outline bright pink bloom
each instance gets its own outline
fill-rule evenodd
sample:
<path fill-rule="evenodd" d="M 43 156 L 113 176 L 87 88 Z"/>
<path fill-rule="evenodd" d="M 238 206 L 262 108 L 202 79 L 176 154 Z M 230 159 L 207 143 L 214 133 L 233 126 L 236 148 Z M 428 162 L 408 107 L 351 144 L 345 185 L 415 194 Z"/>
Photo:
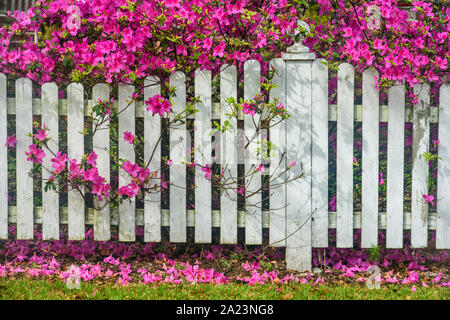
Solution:
<path fill-rule="evenodd" d="M 209 165 L 210 164 L 206 164 L 206 166 L 200 169 L 204 172 L 205 172 L 205 177 L 206 179 L 210 179 L 211 177 L 211 169 Z"/>
<path fill-rule="evenodd" d="M 169 114 L 171 110 L 171 105 L 169 101 L 161 96 L 162 95 L 156 95 L 152 97 L 151 97 L 144 103 L 148 105 L 147 107 L 147 111 L 151 110 L 153 115 L 157 114 L 157 113 L 162 117 L 165 111 L 168 115 Z"/>
<path fill-rule="evenodd" d="M 38 163 L 42 164 L 43 160 L 42 160 L 45 156 L 45 152 L 39 147 L 35 144 L 31 145 L 30 144 L 29 151 L 24 153 L 28 156 L 27 159 L 28 161 L 32 161 L 34 163 Z"/>
<path fill-rule="evenodd" d="M 10 135 L 12 136 L 7 137 L 6 141 L 5 146 L 9 146 L 10 147 L 15 148 L 15 146 L 17 143 L 17 141 L 14 135 Z"/>
<path fill-rule="evenodd" d="M 125 132 L 124 133 L 124 140 L 129 142 L 129 144 L 132 144 L 135 138 L 135 137 L 131 132 L 127 131 Z"/>
<path fill-rule="evenodd" d="M 98 157 L 97 155 L 93 150 L 89 155 L 87 159 L 87 165 L 96 166 L 96 161 Z"/>
<path fill-rule="evenodd" d="M 379 174 L 379 184 L 380 186 L 384 184 L 383 174 L 381 171 Z"/>
<path fill-rule="evenodd" d="M 49 160 L 52 162 L 52 166 L 55 170 L 54 173 L 56 174 L 60 173 L 65 169 L 65 165 L 68 160 L 67 156 L 60 151 L 59 151 L 55 157 Z"/>
<path fill-rule="evenodd" d="M 37 129 L 37 133 L 34 136 L 34 138 L 40 141 L 44 141 L 46 137 L 47 137 L 45 123 L 43 126 L 43 129 Z"/>
<path fill-rule="evenodd" d="M 423 197 L 426 201 L 427 203 L 431 203 L 431 206 L 434 206 L 434 196 L 432 195 L 423 195 Z"/>

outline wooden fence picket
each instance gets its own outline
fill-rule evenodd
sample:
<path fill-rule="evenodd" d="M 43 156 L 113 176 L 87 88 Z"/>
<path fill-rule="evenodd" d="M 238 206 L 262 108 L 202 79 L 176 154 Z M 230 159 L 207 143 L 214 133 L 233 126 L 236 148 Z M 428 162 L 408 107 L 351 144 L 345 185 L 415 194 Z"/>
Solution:
<path fill-rule="evenodd" d="M 418 103 L 414 105 L 413 112 L 413 153 L 412 157 L 413 165 L 412 169 L 411 200 L 411 245 L 414 247 L 426 247 L 428 234 L 428 204 L 423 197 L 423 195 L 428 195 L 428 183 L 429 167 L 428 162 L 424 156 L 429 150 L 430 118 L 430 88 L 428 84 L 414 85 L 414 92 L 418 97 Z"/>
<path fill-rule="evenodd" d="M 109 183 L 111 182 L 110 175 L 110 142 L 109 121 L 107 121 L 98 127 L 96 134 L 93 137 L 93 150 L 97 155 L 97 166 L 99 175 L 104 178 Z M 94 239 L 100 241 L 106 241 L 110 239 L 110 207 L 107 201 L 109 199 L 103 199 L 103 201 L 97 201 L 95 198 L 96 206 L 101 210 L 94 210 Z M 106 84 L 96 84 L 93 88 L 92 97 L 94 105 L 98 103 L 100 99 L 104 101 L 109 100 L 109 90 Z"/>
<path fill-rule="evenodd" d="M 260 134 L 256 135 L 256 129 L 253 123 L 259 124 L 260 115 L 256 112 L 255 115 L 247 114 L 244 115 L 244 129 L 247 139 L 251 140 L 248 148 L 246 151 L 245 173 L 250 175 L 245 177 L 245 207 L 246 220 L 245 231 L 245 242 L 249 245 L 257 245 L 262 243 L 262 202 L 261 181 L 261 172 L 256 170 L 261 163 L 261 155 L 257 155 L 257 149 L 259 146 Z M 253 99 L 256 95 L 260 93 L 260 65 L 258 61 L 254 60 L 245 61 L 244 68 L 244 100 L 248 100 Z M 243 143 L 248 143 L 248 140 Z"/>
<path fill-rule="evenodd" d="M 55 190 L 49 189 L 46 193 L 44 190 L 45 184 L 50 176 L 50 172 L 47 170 L 52 170 L 52 164 L 50 160 L 53 156 L 51 152 L 45 149 L 46 155 L 43 160 L 42 179 L 42 203 L 43 211 L 42 234 L 42 240 L 59 239 L 59 193 Z M 55 153 L 57 153 L 59 149 L 59 121 L 58 98 L 58 86 L 54 83 L 47 83 L 42 86 L 42 124 L 48 128 L 47 135 L 50 139 L 47 143 L 49 148 Z"/>
<path fill-rule="evenodd" d="M 186 162 L 190 153 L 191 140 L 187 141 L 189 137 L 186 131 L 186 124 L 183 112 L 186 107 L 186 78 L 184 74 L 180 72 L 172 74 L 169 81 L 170 85 L 176 88 L 176 95 L 174 99 L 173 110 L 170 115 L 170 120 L 173 121 L 175 117 L 180 115 L 184 118 L 170 127 L 170 158 L 172 162 L 170 169 L 170 242 L 186 242 L 186 236 L 187 217 L 186 204 Z"/>
<path fill-rule="evenodd" d="M 225 121 L 229 120 L 230 128 L 221 134 L 220 157 L 221 170 L 224 170 L 224 181 L 237 181 L 237 166 L 238 162 L 236 146 L 237 144 L 237 119 L 226 115 L 232 113 L 232 107 L 226 102 L 230 98 L 237 99 L 237 71 L 236 66 L 230 65 L 225 65 L 221 67 L 220 80 L 221 126 L 225 126 Z M 221 227 L 220 231 L 221 243 L 230 244 L 237 243 L 237 190 L 230 190 L 229 188 L 224 190 L 221 196 Z"/>
<path fill-rule="evenodd" d="M 195 243 L 211 243 L 212 239 L 212 217 L 211 213 L 212 195 L 212 189 L 211 178 L 205 177 L 205 172 L 202 170 L 202 166 L 211 165 L 211 161 L 212 145 L 211 140 L 212 100 L 212 93 L 211 72 L 207 70 L 196 70 L 195 77 L 195 96 L 200 98 L 200 102 L 196 106 L 197 112 L 195 113 L 194 136 L 195 149 L 194 152 L 194 159 L 198 160 L 195 169 L 195 221 L 202 221 L 195 226 Z"/>
<path fill-rule="evenodd" d="M 144 110 L 144 159 L 146 163 L 152 158 L 149 167 L 151 174 L 156 171 L 156 175 L 153 178 L 158 189 L 146 195 L 146 199 L 144 203 L 144 219 L 145 223 L 144 232 L 144 239 L 146 242 L 150 241 L 157 242 L 161 242 L 161 168 L 161 144 L 160 140 L 161 132 L 161 116 L 158 114 L 152 115 L 153 112 Z M 156 95 L 160 95 L 160 79 L 156 77 L 148 77 L 145 82 L 144 95 L 144 102 Z"/>
<path fill-rule="evenodd" d="M 7 107 L 7 83 L 6 76 L 0 73 L 0 163 L 4 164 L 8 164 L 8 148 L 6 144 L 7 134 L 7 116 L 8 112 Z M 0 239 L 8 239 L 8 171 L 4 169 L 0 171 Z M 6 165 L 2 165 L 2 168 L 9 167 Z"/>
<path fill-rule="evenodd" d="M 363 102 L 362 143 L 362 192 L 361 196 L 362 208 L 361 248 L 367 248 L 376 247 L 378 244 L 378 196 L 379 174 L 379 92 L 375 86 L 375 77 L 378 77 L 378 72 L 372 68 L 363 72 L 363 87 L 362 98 Z"/>
<path fill-rule="evenodd" d="M 403 248 L 403 236 L 404 186 L 404 165 L 405 123 L 405 84 L 400 84 L 389 89 L 388 97 L 389 101 L 388 118 L 388 135 L 387 158 L 386 207 L 387 214 L 386 233 L 386 248 Z"/>
<path fill-rule="evenodd" d="M 83 133 L 85 128 L 84 125 L 84 90 L 81 84 L 77 83 L 71 83 L 68 87 L 67 92 L 68 96 L 67 101 L 67 111 L 68 115 L 67 120 L 67 144 L 69 161 L 73 159 L 80 163 L 84 152 L 84 137 Z M 85 203 L 84 199 L 78 190 L 68 190 L 68 236 L 69 240 L 84 240 L 85 236 Z M 31 106 L 27 111 L 31 110 Z"/>
<path fill-rule="evenodd" d="M 449 191 L 450 181 L 450 85 L 444 85 L 440 88 L 439 125 L 439 137 L 438 154 L 440 158 L 438 161 L 438 171 L 437 206 L 436 239 L 436 249 L 450 249 L 450 195 Z"/>
<path fill-rule="evenodd" d="M 313 247 L 328 247 L 328 150 L 328 66 L 325 59 L 318 59 L 313 62 L 312 71 L 313 78 L 312 83 L 312 145 L 312 209 L 314 212 L 312 219 L 312 243 Z"/>
<path fill-rule="evenodd" d="M 16 168 L 17 172 L 16 176 L 17 194 L 17 239 L 33 239 L 33 202 L 34 198 L 33 189 L 33 179 L 29 174 L 33 166 L 32 162 L 27 160 L 28 156 L 24 153 L 30 151 L 29 146 L 33 143 L 32 138 L 27 135 L 32 132 L 32 113 L 29 111 L 32 110 L 32 83 L 30 79 L 21 78 L 16 81 L 16 134 L 17 139 L 16 154 Z"/>
<path fill-rule="evenodd" d="M 135 163 L 135 153 L 133 145 L 124 140 L 124 133 L 129 132 L 133 135 L 135 135 L 135 103 L 132 99 L 132 95 L 134 92 L 134 87 L 129 85 L 121 85 L 119 88 L 119 128 L 118 132 L 119 158 L 126 159 L 133 164 Z M 136 205 L 136 197 L 124 200 L 119 206 L 119 241 L 135 241 L 135 221 L 136 217 L 135 213 Z M 119 188 L 128 184 L 131 183 L 131 176 L 124 170 L 119 168 Z"/>
<path fill-rule="evenodd" d="M 276 247 L 286 246 L 286 187 L 284 183 L 286 180 L 286 174 L 284 172 L 287 166 L 286 157 L 286 127 L 285 123 L 281 123 L 270 129 L 270 140 L 275 146 L 275 150 L 270 150 L 271 155 L 270 172 L 273 181 L 270 187 L 270 216 L 269 243 Z M 286 76 L 285 69 L 285 62 L 280 58 L 271 61 L 271 65 L 275 68 L 276 72 L 272 82 L 278 86 L 271 89 L 270 94 L 271 100 L 277 98 L 284 107 L 286 106 L 285 87 L 285 80 Z M 279 121 L 277 119 L 273 121 Z"/>
<path fill-rule="evenodd" d="M 337 148 L 336 171 L 336 206 L 337 222 L 336 239 L 338 247 L 353 247 L 353 161 L 354 99 L 354 67 L 347 63 L 339 65 L 338 78 L 337 107 Z"/>

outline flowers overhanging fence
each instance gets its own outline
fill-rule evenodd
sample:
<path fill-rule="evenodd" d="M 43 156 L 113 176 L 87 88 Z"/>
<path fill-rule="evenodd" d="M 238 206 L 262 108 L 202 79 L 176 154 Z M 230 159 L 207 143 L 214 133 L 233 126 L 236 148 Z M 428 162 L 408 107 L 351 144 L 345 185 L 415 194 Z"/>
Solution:
<path fill-rule="evenodd" d="M 32 143 L 33 115 L 39 116 L 49 129 L 49 143 L 58 151 L 60 118 L 67 117 L 67 151 L 69 158 L 81 158 L 85 151 L 85 119 L 98 99 L 109 99 L 109 88 L 103 84 L 96 84 L 85 109 L 83 86 L 73 82 L 67 89 L 67 99 L 58 99 L 58 87 L 53 83 L 42 85 L 42 98 L 32 98 L 32 82 L 28 79 L 16 80 L 15 98 L 8 97 L 6 76 L 0 73 L 0 141 L 6 141 L 8 116 L 15 118 L 16 130 L 16 206 L 8 205 L 8 148 L 3 142 L 0 147 L 0 239 L 8 239 L 8 224 L 17 224 L 17 239 L 33 239 L 34 224 L 42 224 L 43 240 L 58 239 L 60 224 L 67 224 L 69 240 L 84 240 L 86 225 L 94 225 L 94 240 L 105 241 L 111 239 L 111 225 L 119 226 L 119 241 L 136 241 L 135 226 L 144 226 L 144 241 L 158 242 L 162 240 L 161 227 L 169 227 L 169 242 L 187 242 L 186 227 L 195 227 L 195 243 L 211 243 L 213 228 L 220 228 L 220 242 L 225 244 L 238 243 L 238 228 L 245 228 L 245 245 L 259 245 L 263 244 L 263 229 L 269 228 L 269 245 L 286 247 L 287 268 L 301 271 L 311 269 L 311 247 L 328 247 L 328 229 L 336 229 L 337 247 L 353 247 L 353 230 L 361 228 L 361 247 L 370 248 L 378 245 L 378 230 L 386 229 L 386 248 L 402 248 L 404 230 L 411 230 L 411 246 L 427 247 L 429 230 L 436 230 L 436 249 L 450 249 L 450 88 L 447 84 L 440 88 L 440 106 L 430 108 L 430 85 L 416 85 L 415 90 L 419 97 L 414 108 L 405 108 L 405 85 L 396 85 L 389 90 L 388 105 L 379 105 L 379 92 L 375 86 L 376 71 L 368 70 L 363 73 L 362 105 L 355 105 L 354 67 L 345 63 L 340 65 L 338 73 L 337 105 L 330 105 L 328 98 L 328 68 L 325 61 L 299 47 L 271 62 L 276 71 L 273 81 L 278 86 L 271 89 L 271 99 L 279 99 L 291 116 L 280 124 L 258 134 L 258 143 L 253 144 L 246 155 L 241 154 L 238 120 L 242 122 L 246 133 L 254 129 L 254 116 L 241 114 L 227 130 L 215 132 L 213 141 L 211 133 L 214 122 L 223 123 L 229 110 L 227 100 L 237 96 L 237 74 L 234 66 L 223 67 L 220 76 L 220 103 L 212 103 L 211 72 L 204 70 L 195 72 L 195 95 L 201 98 L 196 112 L 174 129 L 169 130 L 169 142 L 160 138 L 165 119 L 186 109 L 186 78 L 180 71 L 171 76 L 170 84 L 176 88 L 173 114 L 160 116 L 146 112 L 143 102 L 128 103 L 134 91 L 133 87 L 123 85 L 118 88 L 117 108 L 124 111 L 118 115 L 119 137 L 119 157 L 134 161 L 136 157 L 134 148 L 121 138 L 125 133 L 136 135 L 136 121 L 144 121 L 143 158 L 155 157 L 150 164 L 151 172 L 158 172 L 158 188 L 146 198 L 142 208 L 138 208 L 134 197 L 124 200 L 116 209 L 107 205 L 97 209 L 88 207 L 86 199 L 74 190 L 68 191 L 68 206 L 60 206 L 59 194 L 54 190 L 42 191 L 42 206 L 34 205 L 33 177 L 28 174 L 34 167 L 25 154 Z M 205 165 L 212 161 L 224 169 L 223 176 L 237 180 L 239 176 L 239 166 L 254 173 L 243 189 L 220 193 L 219 204 L 213 205 L 213 188 L 210 167 Z M 430 123 L 439 123 L 439 136 L 436 213 L 429 212 L 428 198 Z M 379 153 L 380 123 L 387 123 L 388 128 L 386 212 L 379 212 Z M 353 200 L 354 184 L 354 124 L 362 122 L 362 160 L 361 211 L 355 213 Z M 413 123 L 413 151 L 410 213 L 404 210 L 405 123 Z M 103 130 L 94 137 L 91 148 L 96 152 L 99 172 L 108 182 L 111 178 L 109 130 Z M 337 127 L 336 180 L 336 211 L 329 211 L 329 122 L 335 122 Z M 255 59 L 245 63 L 244 94 L 246 100 L 256 96 L 260 89 L 260 65 Z M 194 146 L 194 162 L 202 165 L 194 166 L 195 188 L 189 184 L 188 171 L 192 166 L 190 147 Z M 259 151 L 265 140 L 277 145 L 267 159 Z M 146 100 L 160 93 L 160 86 L 147 86 L 143 94 Z M 191 209 L 186 205 L 188 188 L 194 189 L 195 201 Z M 244 206 L 239 205 L 238 195 L 256 189 L 252 197 L 246 198 Z M 119 186 L 127 185 L 130 177 L 119 169 Z M 168 209 L 163 208 L 161 194 L 168 191 Z M 166 183 L 162 174 L 163 165 L 169 170 L 166 190 L 162 185 Z M 42 169 L 42 190 L 50 174 Z M 170 167 L 163 155 L 163 148 L 169 148 Z M 50 154 L 43 158 L 43 166 L 51 167 Z M 268 181 L 267 176 L 275 177 L 267 189 L 261 188 Z M 301 178 L 290 181 L 287 173 Z M 193 128 L 187 128 L 188 121 L 194 123 Z"/>

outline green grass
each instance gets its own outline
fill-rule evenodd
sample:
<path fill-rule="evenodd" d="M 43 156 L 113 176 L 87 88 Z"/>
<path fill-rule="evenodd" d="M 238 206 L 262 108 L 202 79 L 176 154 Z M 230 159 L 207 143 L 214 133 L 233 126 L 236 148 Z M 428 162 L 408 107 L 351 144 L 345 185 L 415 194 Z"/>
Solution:
<path fill-rule="evenodd" d="M 313 286 L 301 284 L 273 284 L 252 286 L 245 284 L 212 285 L 208 284 L 187 285 L 161 284 L 156 285 L 134 284 L 123 286 L 115 284 L 93 283 L 82 283 L 80 289 L 68 289 L 63 281 L 56 279 L 16 279 L 0 278 L 0 300 L 74 300 L 78 299 L 85 300 L 201 300 L 277 300 L 281 299 L 310 300 L 401 300 L 450 300 L 450 289 L 441 287 L 417 287 L 417 291 L 413 292 L 409 286 L 401 285 L 384 285 L 378 290 L 370 290 L 361 285 L 325 285 Z"/>

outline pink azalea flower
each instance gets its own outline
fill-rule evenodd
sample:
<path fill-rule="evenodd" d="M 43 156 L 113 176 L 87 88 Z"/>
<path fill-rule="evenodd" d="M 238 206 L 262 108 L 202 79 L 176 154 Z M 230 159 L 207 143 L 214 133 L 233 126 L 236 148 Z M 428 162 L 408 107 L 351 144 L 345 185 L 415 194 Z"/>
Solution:
<path fill-rule="evenodd" d="M 98 157 L 97 155 L 93 150 L 89 155 L 87 159 L 87 165 L 96 166 L 96 164 L 97 166 L 96 161 Z"/>
<path fill-rule="evenodd" d="M 242 105 L 243 113 L 246 114 L 250 114 L 252 116 L 256 115 L 255 114 L 255 107 L 254 105 L 250 103 L 244 102 Z"/>
<path fill-rule="evenodd" d="M 108 269 L 105 273 L 104 275 L 107 277 L 110 277 L 114 275 L 114 272 L 112 270 Z"/>
<path fill-rule="evenodd" d="M 43 129 L 37 129 L 37 133 L 33 137 L 39 141 L 44 141 L 47 136 L 45 123 L 43 126 Z"/>
<path fill-rule="evenodd" d="M 436 148 L 439 144 L 439 139 L 433 139 L 432 142 L 434 147 Z"/>
<path fill-rule="evenodd" d="M 322 277 L 318 277 L 314 283 L 313 282 L 312 286 L 315 286 L 319 284 L 323 284 L 324 283 L 324 279 Z"/>
<path fill-rule="evenodd" d="M 27 159 L 28 161 L 32 161 L 34 163 L 38 163 L 42 164 L 45 154 L 44 150 L 39 147 L 35 144 L 29 146 L 29 151 L 24 153 L 28 156 Z"/>
<path fill-rule="evenodd" d="M 226 46 L 225 42 L 221 41 L 221 43 L 213 49 L 213 56 L 216 57 L 216 56 L 223 57 L 224 55 L 224 51 Z"/>
<path fill-rule="evenodd" d="M 432 195 L 423 195 L 423 197 L 426 201 L 426 202 L 430 204 L 431 202 L 431 206 L 434 206 L 434 196 Z"/>
<path fill-rule="evenodd" d="M 166 182 L 162 176 L 161 181 L 161 188 L 163 189 L 167 189 L 168 187 L 167 183 Z"/>
<path fill-rule="evenodd" d="M 146 102 L 145 100 L 145 104 L 147 104 L 147 111 L 151 110 L 153 115 L 157 114 L 157 113 L 162 117 L 165 112 L 169 115 L 171 108 L 170 102 L 166 99 L 164 98 L 160 95 L 156 95 L 152 97 L 150 97 Z"/>
<path fill-rule="evenodd" d="M 383 185 L 384 183 L 383 174 L 381 171 L 379 174 L 379 185 Z"/>
<path fill-rule="evenodd" d="M 204 175 L 206 179 L 210 179 L 211 177 L 211 169 L 209 165 L 210 164 L 206 164 L 206 166 L 200 169 L 204 172 L 205 172 L 205 175 Z"/>
<path fill-rule="evenodd" d="M 129 144 L 132 144 L 135 138 L 135 137 L 131 132 L 127 131 L 125 132 L 124 133 L 124 140 L 129 142 Z"/>
<path fill-rule="evenodd" d="M 265 166 L 262 164 L 260 164 L 257 169 L 258 172 L 264 173 L 265 171 Z"/>
<path fill-rule="evenodd" d="M 57 174 L 61 172 L 65 169 L 65 164 L 68 160 L 67 156 L 60 151 L 59 151 L 55 157 L 49 160 L 52 162 L 52 166 L 55 170 L 55 174 Z"/>
<path fill-rule="evenodd" d="M 7 137 L 6 141 L 5 146 L 9 146 L 10 147 L 15 148 L 15 146 L 17 143 L 17 141 L 14 135 Z"/>
<path fill-rule="evenodd" d="M 438 283 L 442 278 L 442 273 L 439 272 L 437 276 L 438 277 L 436 277 L 431 281 L 434 283 Z"/>

